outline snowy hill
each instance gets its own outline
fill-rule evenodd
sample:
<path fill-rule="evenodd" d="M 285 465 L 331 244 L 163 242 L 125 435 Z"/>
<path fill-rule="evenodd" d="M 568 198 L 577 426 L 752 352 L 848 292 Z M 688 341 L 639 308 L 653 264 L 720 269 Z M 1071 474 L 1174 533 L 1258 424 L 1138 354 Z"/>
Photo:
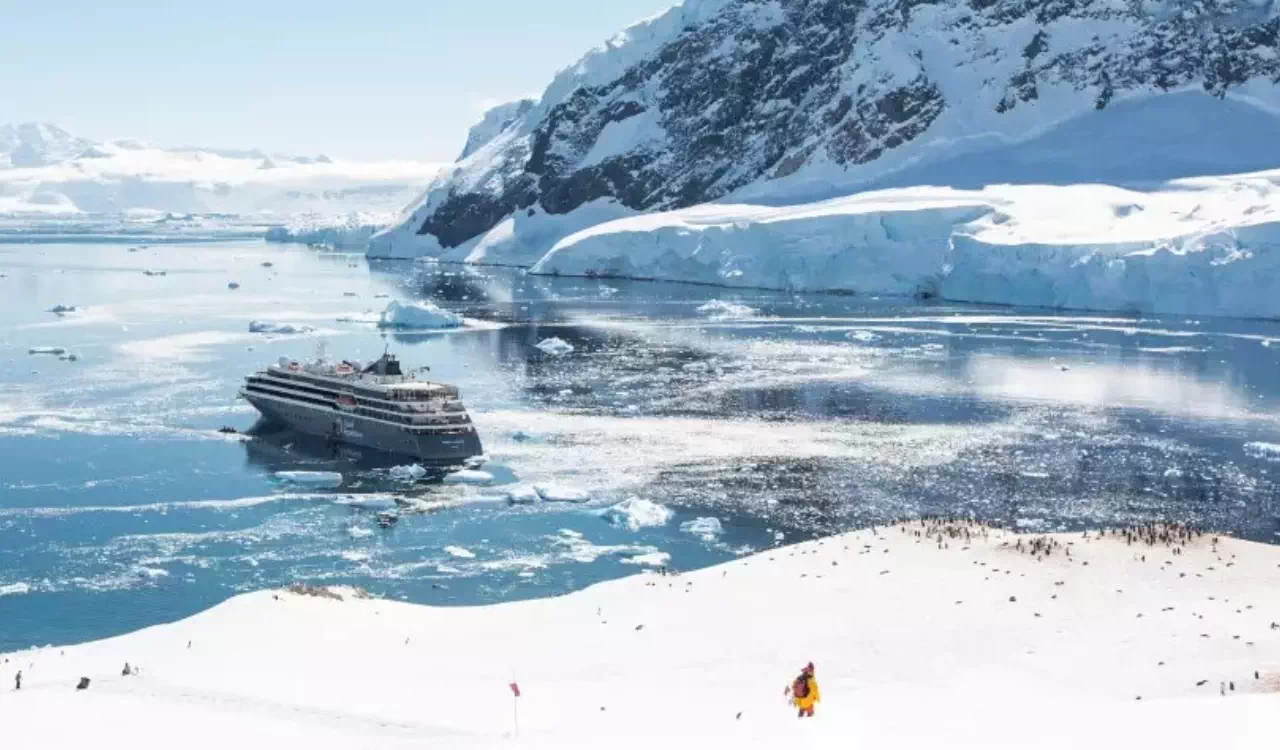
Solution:
<path fill-rule="evenodd" d="M 430 255 L 470 261 L 535 264 L 562 239 L 603 222 L 713 202 L 788 205 L 824 200 L 868 189 L 932 184 L 971 188 L 997 183 L 1066 185 L 1093 181 L 1149 190 L 1152 182 L 1280 167 L 1280 53 L 1280 11 L 1273 4 L 1239 0 L 1132 3 L 1104 0 L 1028 3 L 1009 0 L 914 2 L 875 0 L 864 5 L 837 0 L 689 0 L 664 14 L 633 26 L 556 77 L 534 106 L 507 107 L 487 118 L 474 147 L 434 181 L 394 228 L 373 238 L 370 254 L 395 257 Z M 494 125 L 516 116 L 495 136 Z"/>
<path fill-rule="evenodd" d="M 336 161 L 322 155 L 311 157 L 236 150 L 191 147 L 165 148 L 131 140 L 96 142 L 77 137 L 51 124 L 28 123 L 0 127 L 0 213 L 36 216 L 95 214 L 110 216 L 126 213 L 213 213 L 249 216 L 343 215 L 351 211 L 396 212 L 419 193 L 421 184 L 438 173 L 438 165 L 410 161 L 375 163 Z"/>
<path fill-rule="evenodd" d="M 53 646 L 8 654 L 0 700 L 7 746 L 18 748 L 128 747 L 132 750 L 242 748 L 783 748 L 1077 748 L 1084 741 L 1102 748 L 1253 748 L 1270 746 L 1279 729 L 1280 649 L 1272 622 L 1280 605 L 1277 547 L 1203 536 L 1177 546 L 1096 534 L 1057 535 L 1049 555 L 1027 549 L 1033 539 L 975 527 L 943 529 L 911 523 L 768 550 L 709 570 L 679 576 L 639 575 L 563 596 L 480 607 L 427 607 L 336 592 L 333 598 L 280 591 L 245 594 L 184 621 L 80 646 Z M 814 661 L 821 697 L 813 719 L 798 720 L 782 691 L 801 665 Z M 21 691 L 8 689 L 18 668 L 25 672 Z M 84 692 L 74 688 L 81 676 L 92 680 Z M 518 711 L 508 684 L 520 687 Z M 126 661 L 140 672 L 122 676 Z"/>

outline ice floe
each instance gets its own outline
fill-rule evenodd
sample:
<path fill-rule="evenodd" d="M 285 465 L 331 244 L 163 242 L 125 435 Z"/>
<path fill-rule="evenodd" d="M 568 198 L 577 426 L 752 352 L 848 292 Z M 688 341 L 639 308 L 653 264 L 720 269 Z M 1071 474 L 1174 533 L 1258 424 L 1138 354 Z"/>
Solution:
<path fill-rule="evenodd" d="M 475 553 L 465 548 L 458 546 L 452 545 L 444 548 L 444 551 L 451 556 L 460 559 L 473 559 L 476 557 Z"/>
<path fill-rule="evenodd" d="M 535 504 L 541 500 L 541 496 L 534 487 L 526 485 L 521 485 L 507 490 L 505 497 L 508 502 L 514 504 Z"/>
<path fill-rule="evenodd" d="M 620 560 L 623 564 L 653 567 L 661 567 L 669 564 L 671 557 L 669 553 L 658 551 L 645 553 L 623 558 Z"/>
<path fill-rule="evenodd" d="M 1271 461 L 1280 461 L 1280 444 L 1261 442 L 1251 442 L 1244 445 L 1244 452 L 1251 457 Z"/>
<path fill-rule="evenodd" d="M 343 474 L 336 472 L 310 471 L 277 471 L 273 475 L 277 480 L 292 484 L 320 487 L 340 487 L 343 481 Z"/>
<path fill-rule="evenodd" d="M 30 584 L 23 582 L 8 584 L 0 584 L 0 596 L 23 594 L 29 593 L 31 589 Z"/>
<path fill-rule="evenodd" d="M 590 494 L 584 490 L 566 485 L 552 484 L 538 484 L 533 487 L 538 494 L 545 502 L 558 502 L 581 503 L 590 500 Z"/>
<path fill-rule="evenodd" d="M 254 320 L 249 323 L 249 333 L 278 334 L 288 335 L 299 334 L 309 334 L 316 330 L 312 327 L 298 324 L 280 323 L 268 321 Z"/>
<path fill-rule="evenodd" d="M 397 507 L 396 499 L 393 495 L 379 494 L 358 494 L 356 495 L 345 495 L 336 497 L 333 501 L 334 503 L 364 510 L 391 510 Z"/>
<path fill-rule="evenodd" d="M 488 472 L 472 469 L 465 469 L 448 474 L 444 479 L 444 483 L 453 484 L 487 485 L 493 482 L 494 476 Z"/>
<path fill-rule="evenodd" d="M 696 308 L 698 312 L 714 320 L 748 318 L 758 315 L 757 310 L 748 306 L 736 303 L 719 300 L 712 300 Z"/>

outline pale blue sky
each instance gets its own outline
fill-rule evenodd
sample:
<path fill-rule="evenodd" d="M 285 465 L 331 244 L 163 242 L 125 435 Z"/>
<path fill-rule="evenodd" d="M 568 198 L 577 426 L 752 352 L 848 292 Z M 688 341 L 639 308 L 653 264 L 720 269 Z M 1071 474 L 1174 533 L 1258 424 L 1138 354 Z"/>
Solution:
<path fill-rule="evenodd" d="M 0 0 L 0 122 L 50 121 L 89 138 L 135 137 L 165 145 L 195 144 L 359 158 L 411 158 L 451 161 L 462 148 L 466 130 L 488 104 L 541 92 L 554 73 L 625 26 L 675 4 L 675 0 L 270 0 Z"/>

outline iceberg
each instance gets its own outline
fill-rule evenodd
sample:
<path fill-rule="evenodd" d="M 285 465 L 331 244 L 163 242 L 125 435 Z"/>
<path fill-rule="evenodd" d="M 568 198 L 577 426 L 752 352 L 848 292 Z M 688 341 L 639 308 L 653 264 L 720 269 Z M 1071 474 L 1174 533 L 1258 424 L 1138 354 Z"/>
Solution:
<path fill-rule="evenodd" d="M 557 336 L 540 341 L 535 347 L 549 356 L 559 356 L 571 353 L 576 349 L 572 345 Z"/>
<path fill-rule="evenodd" d="M 455 558 L 462 559 L 473 559 L 477 556 L 468 549 L 458 546 L 448 546 L 443 549 L 446 553 Z"/>
<path fill-rule="evenodd" d="M 364 510 L 373 510 L 378 511 L 395 509 L 398 505 L 394 496 L 383 494 L 361 494 L 357 495 L 346 495 L 336 498 L 333 503 Z"/>
<path fill-rule="evenodd" d="M 723 526 L 717 517 L 700 517 L 680 524 L 680 530 L 698 537 L 706 542 L 715 541 L 717 537 L 723 533 Z"/>
<path fill-rule="evenodd" d="M 340 487 L 343 481 L 343 474 L 335 472 L 309 471 L 279 471 L 272 474 L 276 479 L 285 483 L 318 487 Z"/>
<path fill-rule="evenodd" d="M 423 478 L 428 474 L 427 470 L 420 465 L 415 464 L 391 467 L 388 471 L 388 475 L 393 479 L 401 481 L 415 481 Z"/>
<path fill-rule="evenodd" d="M 643 528 L 665 526 L 675 514 L 667 507 L 649 500 L 637 497 L 631 497 L 601 512 L 601 517 L 616 526 L 624 527 L 632 531 L 638 531 Z"/>
<path fill-rule="evenodd" d="M 377 325 L 382 328 L 401 329 L 448 329 L 462 326 L 463 318 L 428 301 L 408 302 L 391 301 L 381 315 Z"/>

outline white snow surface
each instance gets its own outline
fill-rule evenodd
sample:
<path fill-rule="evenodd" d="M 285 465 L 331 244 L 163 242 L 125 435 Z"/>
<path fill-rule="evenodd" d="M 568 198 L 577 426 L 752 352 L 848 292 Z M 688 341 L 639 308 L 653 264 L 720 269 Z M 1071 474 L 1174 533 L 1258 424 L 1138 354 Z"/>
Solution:
<path fill-rule="evenodd" d="M 0 126 L 0 213 L 38 215 L 95 214 L 110 215 L 146 212 L 185 214 L 212 213 L 286 218 L 300 215 L 343 216 L 352 211 L 374 211 L 392 215 L 420 194 L 421 186 L 439 173 L 440 164 L 409 161 L 364 162 L 263 152 L 195 147 L 168 148 L 125 139 L 95 143 L 43 122 Z"/>
<path fill-rule="evenodd" d="M 378 326 L 384 328 L 407 329 L 444 329 L 460 327 L 463 323 L 463 318 L 440 307 L 429 301 L 391 301 L 380 315 Z"/>
<path fill-rule="evenodd" d="M 614 275 L 799 290 L 839 290 L 859 293 L 940 296 L 948 300 L 1068 308 L 1253 317 L 1280 317 L 1280 169 L 1249 174 L 1176 180 L 1145 191 L 1102 185 L 997 185 L 978 190 L 926 187 L 885 189 L 809 204 L 782 206 L 710 204 L 673 212 L 640 215 L 592 227 L 560 241 L 532 268 L 535 274 Z"/>
<path fill-rule="evenodd" d="M 364 249 L 373 235 L 390 225 L 396 215 L 391 212 L 356 211 L 340 215 L 309 213 L 295 218 L 285 224 L 272 227 L 266 232 L 265 238 L 270 242 L 315 244 L 336 248 L 353 248 Z"/>
<path fill-rule="evenodd" d="M 23 690 L 0 692 L 9 747 L 100 747 L 104 738 L 125 738 L 132 750 L 248 748 L 528 748 L 839 747 L 1026 748 L 1078 750 L 1083 739 L 1106 748 L 1267 748 L 1280 730 L 1280 714 L 1273 710 L 1280 669 L 1280 649 L 1270 625 L 1280 604 L 1280 548 L 1226 539 L 1214 548 L 1207 536 L 1175 557 L 1162 547 L 1145 550 L 1146 562 L 1123 540 L 1058 536 L 1073 552 L 1039 560 L 1011 549 L 1011 534 L 943 548 L 892 527 L 781 548 L 673 579 L 643 573 L 564 596 L 479 607 L 431 607 L 359 597 L 335 588 L 342 600 L 268 591 L 241 595 L 189 619 L 83 645 L 55 646 L 4 655 L 25 670 Z M 781 693 L 800 666 L 814 661 L 822 695 L 814 720 L 799 721 Z M 1058 732 L 1063 716 L 1088 717 L 1087 726 Z M 515 734 L 511 682 L 520 685 L 518 738 Z M 120 677 L 125 661 L 141 668 L 137 676 Z M 73 690 L 82 675 L 93 679 L 89 691 Z"/>

